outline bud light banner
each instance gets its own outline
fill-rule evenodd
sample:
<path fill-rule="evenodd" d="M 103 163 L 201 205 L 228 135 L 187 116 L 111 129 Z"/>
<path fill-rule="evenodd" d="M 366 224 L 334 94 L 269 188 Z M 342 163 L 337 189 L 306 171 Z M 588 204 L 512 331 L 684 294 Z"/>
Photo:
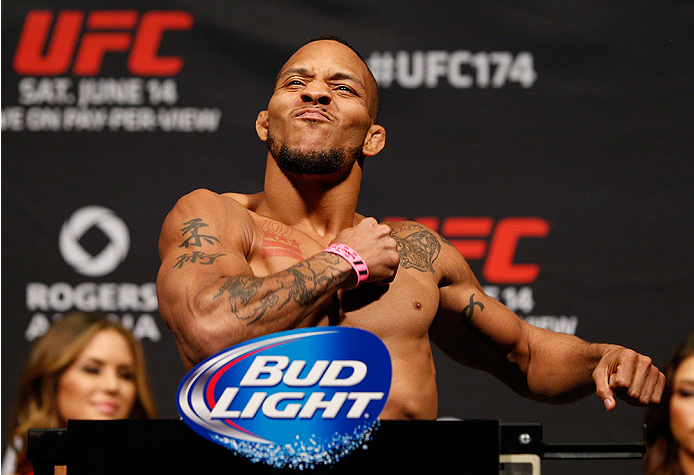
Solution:
<path fill-rule="evenodd" d="M 185 422 L 200 435 L 256 462 L 263 462 L 275 467 L 309 468 L 317 465 L 332 464 L 370 438 L 388 398 L 392 371 L 389 353 L 381 340 L 367 331 L 343 327 L 331 327 L 287 331 L 258 338 L 230 348 L 205 360 L 187 374 L 178 388 L 178 409 Z"/>

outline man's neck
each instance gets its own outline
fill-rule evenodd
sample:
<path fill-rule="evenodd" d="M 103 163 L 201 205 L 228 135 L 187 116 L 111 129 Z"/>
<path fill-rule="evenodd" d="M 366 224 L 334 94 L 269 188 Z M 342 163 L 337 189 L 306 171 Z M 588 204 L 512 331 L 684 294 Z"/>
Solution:
<path fill-rule="evenodd" d="M 282 222 L 313 236 L 320 241 L 330 241 L 341 231 L 355 224 L 355 216 L 362 175 L 361 165 L 356 164 L 348 171 L 327 176 L 297 176 L 283 172 L 277 165 L 272 157 L 268 156 L 263 200 L 258 209 L 259 213 Z"/>

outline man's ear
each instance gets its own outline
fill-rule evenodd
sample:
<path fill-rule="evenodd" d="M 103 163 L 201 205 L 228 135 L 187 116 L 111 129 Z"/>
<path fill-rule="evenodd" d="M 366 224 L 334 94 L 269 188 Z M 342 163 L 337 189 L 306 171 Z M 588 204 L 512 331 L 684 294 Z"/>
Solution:
<path fill-rule="evenodd" d="M 264 110 L 259 113 L 256 120 L 256 125 L 255 123 L 257 133 L 259 137 L 262 141 L 266 141 L 268 134 L 268 111 Z"/>
<path fill-rule="evenodd" d="M 373 156 L 379 153 L 385 147 L 386 131 L 382 126 L 373 123 L 368 132 L 362 149 L 364 156 Z"/>

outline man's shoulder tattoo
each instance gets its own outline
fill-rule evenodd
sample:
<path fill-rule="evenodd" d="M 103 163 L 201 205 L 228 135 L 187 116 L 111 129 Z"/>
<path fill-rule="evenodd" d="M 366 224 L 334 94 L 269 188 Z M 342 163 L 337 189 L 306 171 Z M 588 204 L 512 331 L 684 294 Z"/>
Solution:
<path fill-rule="evenodd" d="M 433 264 L 440 254 L 441 249 L 441 245 L 439 241 L 433 233 L 417 223 L 407 223 L 394 229 L 393 234 L 398 246 L 398 250 L 401 260 L 400 265 L 405 268 L 410 268 L 425 272 L 436 273 Z"/>

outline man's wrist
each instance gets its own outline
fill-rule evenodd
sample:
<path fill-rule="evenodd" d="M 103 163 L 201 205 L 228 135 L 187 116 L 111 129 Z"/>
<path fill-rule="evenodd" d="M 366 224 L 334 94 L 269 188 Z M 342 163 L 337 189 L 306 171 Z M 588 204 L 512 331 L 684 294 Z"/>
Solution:
<path fill-rule="evenodd" d="M 362 257 L 348 245 L 340 243 L 333 243 L 327 247 L 324 251 L 338 255 L 347 261 L 354 270 L 357 276 L 357 286 L 368 279 L 369 275 L 368 267 Z"/>

